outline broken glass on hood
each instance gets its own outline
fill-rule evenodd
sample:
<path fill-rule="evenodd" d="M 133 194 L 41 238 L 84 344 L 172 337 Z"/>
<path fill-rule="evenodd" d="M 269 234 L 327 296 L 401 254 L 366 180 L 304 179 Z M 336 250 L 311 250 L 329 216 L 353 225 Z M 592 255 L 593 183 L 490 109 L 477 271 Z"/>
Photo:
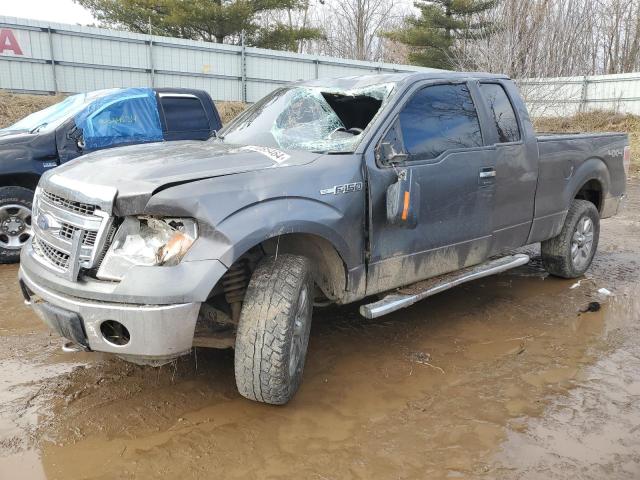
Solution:
<path fill-rule="evenodd" d="M 288 87 L 276 90 L 251 107 L 220 132 L 217 140 L 240 145 L 257 145 L 287 149 L 296 149 L 330 153 L 354 151 L 364 131 L 388 100 L 394 88 L 395 83 L 383 83 L 349 90 L 311 86 Z"/>

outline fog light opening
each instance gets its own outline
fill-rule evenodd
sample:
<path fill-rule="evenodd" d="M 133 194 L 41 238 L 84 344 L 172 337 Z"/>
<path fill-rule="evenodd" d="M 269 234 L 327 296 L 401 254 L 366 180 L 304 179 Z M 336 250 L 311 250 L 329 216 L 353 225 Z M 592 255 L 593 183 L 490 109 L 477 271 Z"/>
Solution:
<path fill-rule="evenodd" d="M 100 330 L 105 341 L 110 344 L 117 346 L 124 346 L 128 344 L 130 340 L 130 334 L 127 328 L 122 324 L 113 320 L 106 320 L 100 324 Z"/>

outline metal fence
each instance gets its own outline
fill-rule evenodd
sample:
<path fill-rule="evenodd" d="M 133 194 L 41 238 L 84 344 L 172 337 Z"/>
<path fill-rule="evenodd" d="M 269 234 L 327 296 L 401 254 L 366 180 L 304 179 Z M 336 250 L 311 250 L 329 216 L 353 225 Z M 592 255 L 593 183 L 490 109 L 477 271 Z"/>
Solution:
<path fill-rule="evenodd" d="M 381 72 L 422 71 L 431 70 L 419 67 L 358 61 L 188 40 L 13 18 L 0 16 L 0 89 L 15 91 L 41 93 L 70 93 L 116 87 L 141 86 L 198 88 L 209 92 L 215 100 L 255 101 L 281 85 L 295 80 L 367 74 Z"/>
<path fill-rule="evenodd" d="M 636 114 L 640 116 L 640 72 L 634 73 L 591 76 L 534 79 L 528 79 L 517 81 L 530 109 L 534 116 L 556 116 L 569 115 L 585 111 L 602 110 Z"/>

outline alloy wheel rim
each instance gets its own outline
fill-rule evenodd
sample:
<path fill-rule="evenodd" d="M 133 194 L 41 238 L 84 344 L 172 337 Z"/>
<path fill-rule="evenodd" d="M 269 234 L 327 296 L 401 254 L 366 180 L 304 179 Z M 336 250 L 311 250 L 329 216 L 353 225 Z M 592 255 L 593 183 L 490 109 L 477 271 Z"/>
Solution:
<path fill-rule="evenodd" d="M 293 330 L 289 358 L 289 374 L 290 378 L 294 377 L 298 371 L 304 346 L 306 327 L 308 320 L 308 316 L 307 314 L 309 298 L 307 287 L 305 286 L 301 291 L 298 300 L 293 326 Z"/>
<path fill-rule="evenodd" d="M 11 250 L 17 250 L 21 249 L 31 236 L 32 232 L 31 218 L 32 218 L 31 210 L 23 205 L 15 204 L 0 205 L 0 247 Z"/>
<path fill-rule="evenodd" d="M 571 257 L 574 268 L 581 270 L 587 265 L 590 259 L 593 247 L 594 235 L 594 224 L 590 217 L 584 216 L 578 221 L 571 242 Z"/>

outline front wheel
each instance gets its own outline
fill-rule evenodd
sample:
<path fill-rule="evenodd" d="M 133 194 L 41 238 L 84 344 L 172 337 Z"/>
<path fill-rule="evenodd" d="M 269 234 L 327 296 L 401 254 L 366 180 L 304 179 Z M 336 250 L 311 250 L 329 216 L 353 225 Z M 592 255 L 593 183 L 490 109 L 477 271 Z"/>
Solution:
<path fill-rule="evenodd" d="M 553 275 L 565 278 L 575 278 L 583 275 L 590 266 L 598 246 L 600 227 L 600 219 L 598 211 L 593 203 L 585 200 L 574 200 L 570 207 L 562 229 L 559 235 L 551 239 L 542 242 L 541 247 L 542 262 L 545 269 Z"/>
<path fill-rule="evenodd" d="M 19 261 L 21 248 L 31 236 L 31 211 L 34 192 L 24 187 L 11 186 L 7 187 L 0 187 L 0 264 L 13 263 Z"/>
<path fill-rule="evenodd" d="M 245 398 L 266 403 L 280 405 L 287 403 L 295 394 L 301 382 L 310 333 L 313 302 L 313 283 L 310 263 L 307 258 L 295 255 L 283 254 L 274 257 L 268 257 L 262 260 L 252 275 L 244 298 L 235 341 L 235 376 L 238 390 Z"/>

